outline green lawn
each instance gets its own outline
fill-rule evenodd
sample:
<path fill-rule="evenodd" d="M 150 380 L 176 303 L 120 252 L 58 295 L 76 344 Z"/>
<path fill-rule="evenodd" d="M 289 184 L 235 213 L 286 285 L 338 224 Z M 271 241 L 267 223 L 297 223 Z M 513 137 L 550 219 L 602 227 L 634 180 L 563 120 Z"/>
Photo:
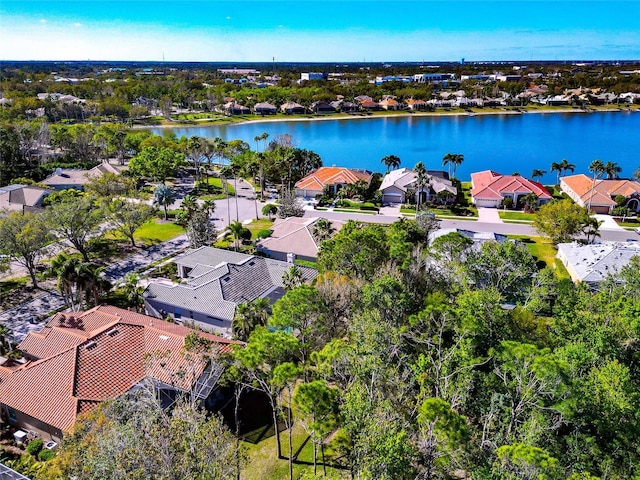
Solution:
<path fill-rule="evenodd" d="M 528 221 L 533 222 L 534 218 L 535 218 L 535 214 L 531 213 L 527 213 L 520 211 L 507 211 L 499 210 L 499 215 L 501 219 L 506 220 L 513 220 Z"/>
<path fill-rule="evenodd" d="M 288 478 L 288 459 L 277 459 L 274 435 L 256 444 L 242 442 L 249 460 L 242 472 L 241 478 L 268 480 L 279 480 Z M 300 447 L 304 444 L 297 457 L 297 463 L 294 463 L 293 470 L 294 478 L 298 479 L 305 475 L 305 479 L 313 477 L 313 446 L 310 440 L 305 443 L 308 436 L 299 422 L 295 422 L 293 427 L 292 441 L 294 456 Z M 349 478 L 349 470 L 327 467 L 327 477 L 323 477 L 323 472 L 321 463 L 321 455 L 318 448 L 318 476 L 329 479 Z M 289 450 L 288 432 L 284 431 L 280 435 L 283 453 L 286 458 Z M 331 466 L 330 459 L 327 463 Z M 325 459 L 327 456 L 325 451 Z"/>
<path fill-rule="evenodd" d="M 194 195 L 205 195 L 201 197 L 205 198 L 204 196 L 222 196 L 222 198 L 226 198 L 223 187 L 221 178 L 217 177 L 208 177 L 210 178 L 199 181 L 196 187 L 190 192 Z M 232 182 L 227 181 L 227 191 L 229 195 L 235 195 L 235 189 Z"/>
<path fill-rule="evenodd" d="M 550 268 L 554 270 L 558 279 L 569 279 L 570 277 L 566 269 L 560 260 L 556 258 L 557 249 L 548 238 L 540 237 L 530 237 L 522 235 L 509 235 L 510 238 L 523 242 L 537 261 L 543 262 Z"/>
<path fill-rule="evenodd" d="M 336 212 L 353 213 L 358 213 L 371 215 L 375 215 L 378 213 L 372 211 L 355 209 L 341 208 L 335 208 L 332 210 Z"/>
<path fill-rule="evenodd" d="M 152 245 L 166 241 L 185 232 L 184 228 L 174 223 L 168 222 L 167 223 L 159 218 L 156 218 L 142 225 L 133 235 L 137 242 L 142 242 L 147 245 Z M 106 240 L 129 240 L 118 232 L 111 232 L 105 235 Z"/>
<path fill-rule="evenodd" d="M 252 238 L 255 238 L 255 236 L 259 231 L 264 230 L 270 229 L 273 225 L 274 221 L 266 219 L 262 219 L 258 220 L 254 220 L 249 224 L 245 226 L 252 232 Z"/>

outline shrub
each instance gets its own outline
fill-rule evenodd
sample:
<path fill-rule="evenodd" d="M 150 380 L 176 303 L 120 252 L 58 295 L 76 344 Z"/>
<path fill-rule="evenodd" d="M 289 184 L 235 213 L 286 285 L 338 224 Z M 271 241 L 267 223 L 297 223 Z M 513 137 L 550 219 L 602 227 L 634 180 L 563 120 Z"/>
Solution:
<path fill-rule="evenodd" d="M 270 236 L 272 232 L 272 231 L 268 229 L 263 229 L 265 230 L 261 230 L 256 233 L 256 239 L 265 238 Z"/>
<path fill-rule="evenodd" d="M 37 456 L 39 452 L 43 449 L 44 442 L 40 439 L 38 439 L 30 442 L 26 448 L 27 453 L 31 454 L 29 455 Z"/>
<path fill-rule="evenodd" d="M 39 461 L 45 462 L 50 460 L 54 458 L 56 455 L 53 451 L 46 449 L 44 449 L 39 452 L 37 457 Z"/>

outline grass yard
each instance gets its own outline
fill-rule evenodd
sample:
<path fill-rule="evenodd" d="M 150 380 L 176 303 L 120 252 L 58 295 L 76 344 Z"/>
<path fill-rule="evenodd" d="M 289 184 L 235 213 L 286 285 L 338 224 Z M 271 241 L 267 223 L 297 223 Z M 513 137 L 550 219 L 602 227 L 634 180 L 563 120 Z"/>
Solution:
<path fill-rule="evenodd" d="M 258 220 L 254 220 L 249 224 L 245 226 L 252 232 L 252 238 L 254 238 L 259 231 L 271 229 L 274 223 L 274 221 L 266 219 L 262 219 Z"/>
<path fill-rule="evenodd" d="M 340 208 L 335 208 L 332 210 L 336 212 L 351 213 L 356 213 L 372 215 L 376 215 L 378 213 L 376 212 L 356 209 Z"/>
<path fill-rule="evenodd" d="M 509 235 L 510 238 L 523 242 L 537 261 L 542 262 L 548 267 L 554 270 L 558 279 L 569 279 L 570 277 L 566 269 L 560 260 L 556 258 L 557 249 L 548 238 L 540 237 L 530 237 L 522 235 Z"/>
<path fill-rule="evenodd" d="M 184 228 L 174 223 L 169 222 L 156 218 L 144 224 L 135 231 L 134 236 L 137 243 L 143 243 L 148 246 L 154 245 L 168 240 L 185 232 Z M 130 241 L 125 236 L 118 232 L 113 231 L 104 235 L 106 240 Z"/>
<path fill-rule="evenodd" d="M 242 442 L 248 457 L 247 465 L 242 471 L 241 478 L 268 480 L 279 480 L 288 478 L 288 459 L 277 459 L 274 435 L 256 444 Z M 297 479 L 302 477 L 313 478 L 313 446 L 310 440 L 306 442 L 308 435 L 297 421 L 293 427 L 292 441 L 294 456 L 293 475 Z M 350 478 L 349 470 L 327 466 L 327 479 L 335 479 Z M 288 431 L 282 431 L 280 437 L 284 457 L 289 454 Z M 320 451 L 318 447 L 318 476 L 323 476 Z M 297 459 L 295 455 L 301 446 L 303 448 L 298 452 Z M 325 448 L 325 458 L 328 456 Z M 328 460 L 327 464 L 331 464 L 331 460 Z"/>
<path fill-rule="evenodd" d="M 531 213 L 527 213 L 520 211 L 509 211 L 499 210 L 499 215 L 501 219 L 505 220 L 509 220 L 528 221 L 533 222 L 534 218 L 535 218 L 535 214 Z"/>

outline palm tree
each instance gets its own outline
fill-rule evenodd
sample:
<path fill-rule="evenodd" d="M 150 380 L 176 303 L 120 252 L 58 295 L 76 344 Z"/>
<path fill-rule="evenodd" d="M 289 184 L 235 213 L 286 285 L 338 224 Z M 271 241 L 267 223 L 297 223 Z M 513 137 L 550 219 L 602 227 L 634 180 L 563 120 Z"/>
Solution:
<path fill-rule="evenodd" d="M 227 230 L 228 234 L 232 236 L 234 240 L 234 246 L 236 251 L 238 251 L 240 241 L 243 237 L 244 231 L 246 229 L 241 222 L 237 221 L 233 221 L 227 226 Z"/>
<path fill-rule="evenodd" d="M 303 281 L 302 273 L 297 266 L 294 265 L 286 271 L 283 275 L 282 280 L 283 287 L 287 292 L 298 286 L 302 285 Z"/>
<path fill-rule="evenodd" d="M 600 159 L 595 159 L 589 166 L 589 171 L 593 173 L 593 180 L 589 200 L 587 207 L 587 210 L 590 211 L 591 209 L 591 205 L 597 178 L 598 178 L 605 173 L 605 166 Z"/>
<path fill-rule="evenodd" d="M 562 171 L 562 168 L 561 163 L 557 162 L 552 162 L 550 169 L 551 174 L 552 173 L 557 170 L 557 180 L 556 185 L 560 185 L 560 175 Z"/>
<path fill-rule="evenodd" d="M 420 206 L 423 192 L 422 191 L 424 186 L 428 184 L 428 178 L 426 168 L 422 162 L 418 162 L 414 167 L 414 171 L 416 175 L 415 184 L 416 182 L 417 203 L 416 212 L 420 210 Z"/>
<path fill-rule="evenodd" d="M 323 218 L 319 218 L 311 229 L 311 233 L 314 239 L 317 244 L 325 240 L 330 239 L 336 230 L 332 224 L 329 220 Z"/>
<path fill-rule="evenodd" d="M 563 159 L 560 164 L 564 176 L 568 170 L 569 171 L 573 173 L 575 169 L 575 164 L 570 163 L 565 159 Z"/>
<path fill-rule="evenodd" d="M 7 326 L 0 324 L 0 355 L 4 356 L 13 351 L 13 347 L 12 343 L 10 339 L 12 335 L 12 332 Z"/>
<path fill-rule="evenodd" d="M 199 177 L 200 168 L 199 168 L 202 155 L 203 139 L 195 135 L 190 137 L 187 143 L 187 147 L 189 151 L 189 156 L 191 157 L 193 164 L 195 168 L 195 179 L 197 184 Z"/>
<path fill-rule="evenodd" d="M 260 326 L 267 326 L 270 310 L 270 303 L 269 298 L 263 297 L 253 300 L 250 304 L 252 323 L 253 327 Z"/>
<path fill-rule="evenodd" d="M 401 162 L 400 158 L 395 155 L 387 155 L 381 159 L 381 163 L 383 163 L 387 168 L 387 172 L 385 173 L 389 173 L 392 169 L 396 169 L 400 166 Z"/>
<path fill-rule="evenodd" d="M 227 201 L 227 211 L 229 216 L 228 225 L 231 221 L 231 216 L 230 201 L 228 193 L 228 185 L 227 180 L 233 173 L 233 169 L 229 166 L 225 166 L 220 169 L 220 174 L 223 190 L 226 195 Z"/>
<path fill-rule="evenodd" d="M 605 165 L 604 166 L 604 171 L 606 174 L 608 179 L 614 179 L 618 178 L 618 174 L 622 172 L 622 168 L 615 162 L 607 161 Z"/>
<path fill-rule="evenodd" d="M 153 204 L 156 206 L 162 206 L 164 210 L 164 219 L 167 220 L 168 218 L 168 207 L 172 205 L 176 199 L 176 197 L 174 193 L 170 187 L 164 184 L 159 184 L 155 189 L 153 195 Z"/>
<path fill-rule="evenodd" d="M 534 180 L 537 178 L 541 178 L 547 173 L 545 170 L 539 169 L 534 169 L 532 172 L 531 176 Z"/>
<path fill-rule="evenodd" d="M 593 244 L 595 239 L 600 236 L 599 228 L 601 224 L 596 218 L 589 216 L 584 222 L 582 226 L 582 232 L 585 234 L 587 243 Z"/>
<path fill-rule="evenodd" d="M 455 154 L 447 153 L 443 158 L 443 166 L 449 165 L 449 173 L 451 177 L 451 173 L 450 166 L 453 165 L 453 177 L 457 176 L 456 175 L 456 171 L 457 167 L 464 161 L 464 154 Z"/>
<path fill-rule="evenodd" d="M 144 288 L 139 285 L 140 276 L 135 273 L 130 273 L 125 276 L 124 281 L 120 283 L 119 287 L 122 288 L 127 299 L 129 306 L 133 306 L 136 312 L 140 312 L 140 309 L 143 303 L 143 299 L 142 295 Z"/>
<path fill-rule="evenodd" d="M 246 341 L 254 326 L 252 323 L 251 309 L 248 303 L 239 303 L 236 307 L 232 323 L 232 328 L 234 336 L 239 340 Z"/>

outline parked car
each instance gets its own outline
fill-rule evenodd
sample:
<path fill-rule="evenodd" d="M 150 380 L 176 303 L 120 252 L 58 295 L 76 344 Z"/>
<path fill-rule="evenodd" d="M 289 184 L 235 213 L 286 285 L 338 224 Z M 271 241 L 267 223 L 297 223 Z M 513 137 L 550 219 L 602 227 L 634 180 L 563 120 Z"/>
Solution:
<path fill-rule="evenodd" d="M 640 227 L 636 227 L 635 229 L 634 227 L 634 232 L 640 235 Z"/>

